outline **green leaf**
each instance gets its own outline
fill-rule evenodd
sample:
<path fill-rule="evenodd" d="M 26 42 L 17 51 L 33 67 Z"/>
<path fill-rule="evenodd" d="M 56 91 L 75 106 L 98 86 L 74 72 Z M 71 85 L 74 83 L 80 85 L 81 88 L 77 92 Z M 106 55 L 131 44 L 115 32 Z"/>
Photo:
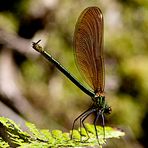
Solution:
<path fill-rule="evenodd" d="M 125 133 L 115 128 L 107 127 L 105 127 L 105 141 L 104 138 L 104 134 L 103 129 L 101 126 L 97 126 L 97 128 L 99 139 L 99 144 L 97 139 L 96 138 L 96 133 L 94 127 L 94 125 L 86 124 L 85 123 L 86 131 L 84 128 L 80 128 L 77 130 L 73 130 L 72 140 L 71 137 L 72 131 L 69 132 L 71 133 L 64 133 L 60 130 L 54 130 L 50 132 L 49 130 L 45 129 L 39 130 L 34 124 L 27 122 L 26 125 L 29 129 L 30 133 L 25 132 L 20 129 L 20 127 L 11 120 L 7 118 L 1 117 L 0 118 L 0 147 L 14 147 L 27 148 L 25 147 L 37 148 L 60 147 L 74 147 L 93 146 L 98 145 L 102 148 L 102 145 L 106 143 L 107 140 L 111 140 L 111 138 L 120 138 L 120 137 L 125 135 Z"/>
<path fill-rule="evenodd" d="M 43 141 L 48 141 L 48 138 L 42 133 L 41 132 L 41 131 L 37 129 L 35 125 L 29 122 L 26 122 L 26 125 L 29 129 L 31 133 L 32 131 L 32 134 L 33 138 Z"/>
<path fill-rule="evenodd" d="M 0 137 L 0 147 L 5 148 L 9 147 L 9 144 L 6 142 Z"/>

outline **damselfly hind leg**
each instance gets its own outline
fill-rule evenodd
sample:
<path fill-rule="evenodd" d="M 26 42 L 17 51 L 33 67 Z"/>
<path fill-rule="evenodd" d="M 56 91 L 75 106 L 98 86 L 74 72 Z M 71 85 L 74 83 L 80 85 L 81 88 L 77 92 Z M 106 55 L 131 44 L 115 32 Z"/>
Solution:
<path fill-rule="evenodd" d="M 80 139 L 82 143 L 82 135 L 83 137 L 82 130 L 82 125 L 84 128 L 88 138 L 85 140 L 83 141 L 87 141 L 90 137 L 88 133 L 88 131 L 84 123 L 84 122 L 89 115 L 96 111 L 96 109 L 91 107 L 88 109 L 80 115 L 74 120 L 72 128 L 71 139 L 73 138 L 73 132 L 75 124 L 78 119 L 80 120 L 80 131 L 81 139 Z"/>
<path fill-rule="evenodd" d="M 87 112 L 92 108 L 90 108 L 88 109 L 78 116 L 74 121 L 72 126 L 71 139 L 73 139 L 73 132 L 75 125 L 76 121 L 80 118 Z"/>

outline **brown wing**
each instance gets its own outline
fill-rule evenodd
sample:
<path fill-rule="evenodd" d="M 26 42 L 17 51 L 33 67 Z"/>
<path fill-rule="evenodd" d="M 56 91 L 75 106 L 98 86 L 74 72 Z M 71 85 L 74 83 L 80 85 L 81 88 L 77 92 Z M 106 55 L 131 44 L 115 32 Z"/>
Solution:
<path fill-rule="evenodd" d="M 78 19 L 75 29 L 74 38 L 74 43 L 75 55 L 78 67 L 82 75 L 85 79 L 85 80 L 91 87 L 94 91 L 96 93 L 100 93 L 104 92 L 104 87 L 105 83 L 104 78 L 104 66 L 103 47 L 103 17 L 102 13 L 100 9 L 96 7 L 88 7 L 83 11 Z"/>

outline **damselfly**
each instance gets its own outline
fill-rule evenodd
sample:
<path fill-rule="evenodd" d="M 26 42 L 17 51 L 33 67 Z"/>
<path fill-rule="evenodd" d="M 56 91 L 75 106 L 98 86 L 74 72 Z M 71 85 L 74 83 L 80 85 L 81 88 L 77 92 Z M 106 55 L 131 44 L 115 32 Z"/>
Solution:
<path fill-rule="evenodd" d="M 96 126 L 97 122 L 100 116 L 102 119 L 102 124 L 104 132 L 104 138 L 105 136 L 105 129 L 104 114 L 109 114 L 111 111 L 111 107 L 107 105 L 106 101 L 105 100 L 104 90 L 105 84 L 105 68 L 104 64 L 103 45 L 103 34 L 104 28 L 103 15 L 101 11 L 98 7 L 88 7 L 83 11 L 79 17 L 75 28 L 74 39 L 74 50 L 78 68 L 85 81 L 87 82 L 92 89 L 93 90 L 90 90 L 85 87 L 60 64 L 49 54 L 37 43 L 41 42 L 39 41 L 35 43 L 33 41 L 33 48 L 42 54 L 46 59 L 52 63 L 66 76 L 77 86 L 85 93 L 91 97 L 93 102 L 93 103 L 89 109 L 88 109 L 76 118 L 73 123 L 72 130 L 73 131 L 75 123 L 79 118 L 80 122 L 80 126 L 81 128 L 81 124 L 85 129 L 87 134 L 88 135 L 84 122 L 84 121 L 87 117 L 93 113 L 97 114 L 96 115 L 94 121 L 94 126 L 96 134 L 97 139 L 99 138 Z"/>

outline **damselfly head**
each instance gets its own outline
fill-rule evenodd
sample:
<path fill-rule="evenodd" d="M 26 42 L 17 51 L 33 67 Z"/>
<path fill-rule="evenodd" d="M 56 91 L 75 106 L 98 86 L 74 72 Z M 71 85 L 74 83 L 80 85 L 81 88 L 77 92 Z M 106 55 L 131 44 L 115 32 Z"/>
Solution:
<path fill-rule="evenodd" d="M 105 114 L 111 114 L 112 110 L 111 106 L 106 105 L 104 111 Z"/>

